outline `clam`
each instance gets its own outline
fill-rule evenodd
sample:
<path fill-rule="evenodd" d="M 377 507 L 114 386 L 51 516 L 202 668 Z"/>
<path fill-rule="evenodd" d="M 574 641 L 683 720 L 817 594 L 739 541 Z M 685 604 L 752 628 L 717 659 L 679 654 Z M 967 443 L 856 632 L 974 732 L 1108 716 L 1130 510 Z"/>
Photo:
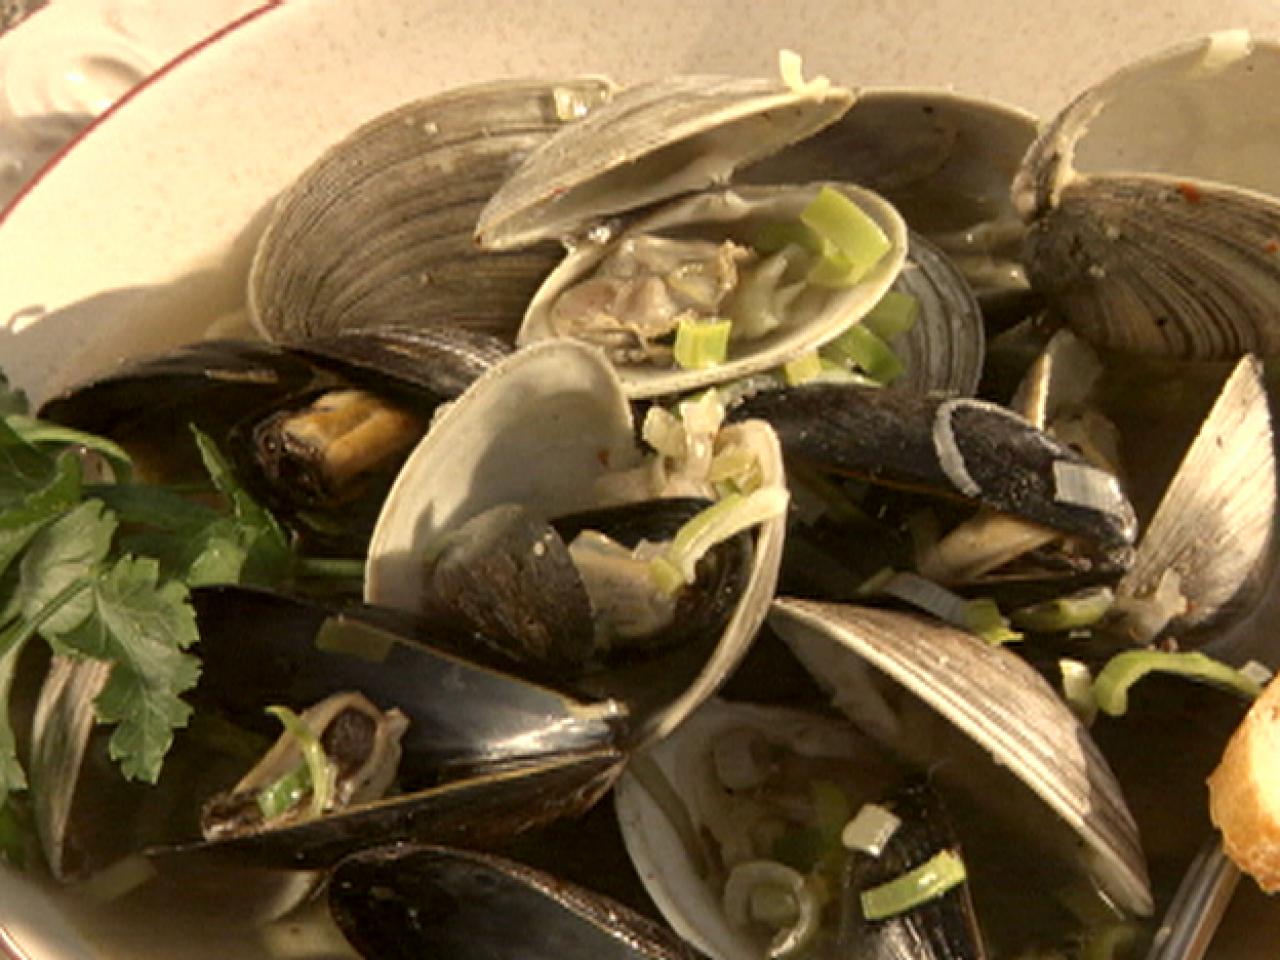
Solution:
<path fill-rule="evenodd" d="M 900 211 L 911 228 L 942 248 L 982 299 L 1027 286 L 1017 254 L 1022 230 L 1008 192 L 1021 160 L 1036 136 L 1036 119 L 1017 108 L 951 91 L 863 88 L 850 111 L 826 129 L 742 171 L 738 179 L 748 183 L 820 180 L 842 180 L 861 184 L 884 196 Z"/>
<path fill-rule="evenodd" d="M 725 875 L 737 863 L 751 863 L 757 839 L 779 836 L 769 819 L 794 816 L 811 831 L 838 831 L 867 802 L 883 803 L 911 769 L 927 770 L 932 783 L 966 813 L 956 822 L 981 927 L 997 951 L 1024 948 L 1064 920 L 1049 895 L 1028 898 L 1030 884 L 1060 891 L 1070 885 L 1131 915 L 1148 916 L 1154 907 L 1137 830 L 1108 764 L 1078 720 L 1039 675 L 1011 652 L 914 616 L 874 609 L 784 599 L 775 602 L 771 623 L 847 719 L 782 708 L 711 701 L 672 735 L 626 769 L 615 792 L 624 839 L 649 893 L 677 931 L 716 960 L 766 955 L 758 937 L 729 921 L 719 902 Z M 765 777 L 778 777 L 792 795 L 751 813 Z M 981 956 L 981 937 L 960 938 L 945 956 Z M 828 879 L 830 846 L 820 845 L 811 871 Z M 775 857 L 795 857 L 785 831 L 772 843 Z M 835 804 L 824 784 L 835 784 L 846 800 Z M 787 813 L 805 807 L 828 813 Z M 783 747 L 793 760 L 774 759 Z M 1011 842 L 1023 853 L 1010 857 Z"/>
<path fill-rule="evenodd" d="M 630 396 L 648 397 L 685 391 L 774 368 L 830 340 L 865 315 L 887 290 L 903 264 L 908 239 L 901 219 L 888 202 L 845 181 L 825 186 L 861 211 L 863 229 L 876 236 L 877 253 L 837 283 L 809 281 L 822 262 L 801 247 L 763 243 L 762 235 L 795 225 L 823 187 L 786 178 L 766 186 L 723 187 L 735 170 L 813 133 L 840 117 L 853 101 L 851 92 L 822 82 L 790 87 L 761 80 L 712 77 L 679 77 L 622 90 L 607 106 L 553 138 L 533 154 L 492 199 L 476 225 L 477 242 L 496 251 L 547 238 L 565 239 L 570 252 L 531 301 L 516 342 L 524 344 L 567 335 L 607 347 Z M 682 322 L 723 316 L 735 321 L 726 359 L 675 365 L 668 342 Z"/>
<path fill-rule="evenodd" d="M 46 818 L 42 832 L 51 865 L 62 879 L 79 879 L 130 853 L 148 852 L 160 869 L 198 857 L 214 862 L 314 871 L 371 842 L 418 838 L 454 843 L 495 844 L 553 818 L 582 810 L 603 795 L 619 770 L 618 731 L 626 709 L 620 703 L 581 700 L 449 652 L 449 645 L 427 645 L 431 625 L 371 608 L 337 611 L 304 600 L 238 587 L 209 587 L 192 592 L 201 634 L 204 671 L 191 697 L 201 721 L 179 734 L 158 786 L 125 785 L 108 765 L 91 762 L 106 743 L 92 728 L 92 698 L 60 695 L 59 685 L 45 686 L 40 713 L 56 704 L 66 715 L 61 723 L 41 723 L 34 740 L 42 769 L 58 773 L 34 782 L 42 806 L 59 815 Z M 332 807 L 305 813 L 293 806 L 262 806 L 261 795 L 298 766 L 298 741 L 290 735 L 262 754 L 280 730 L 267 708 L 285 707 L 304 717 L 338 767 Z M 132 799 L 105 834 L 97 817 L 102 799 L 124 789 Z M 72 859 L 64 836 L 77 840 Z"/>
<path fill-rule="evenodd" d="M 470 237 L 480 209 L 526 154 L 557 129 L 576 120 L 613 96 L 613 84 L 602 78 L 567 77 L 479 84 L 411 103 L 367 123 L 322 155 L 278 201 L 256 252 L 249 279 L 248 304 L 253 323 L 267 338 L 288 343 L 373 325 L 451 322 L 494 333 L 511 341 L 530 295 L 559 257 L 556 244 L 536 245 L 515 253 L 481 255 Z"/>
<path fill-rule="evenodd" d="M 1033 285 L 1085 340 L 1126 353 L 1207 359 L 1236 359 L 1248 352 L 1269 357 L 1280 344 L 1273 308 L 1280 296 L 1277 238 L 1280 233 L 1279 185 L 1269 151 L 1260 145 L 1274 125 L 1272 91 L 1280 74 L 1280 44 L 1252 39 L 1245 32 L 1227 32 L 1166 51 L 1127 67 L 1082 94 L 1043 128 L 1014 184 L 1015 204 L 1030 224 L 1023 257 Z"/>
<path fill-rule="evenodd" d="M 369 602 L 401 610 L 418 611 L 425 597 L 423 555 L 439 553 L 467 522 L 503 505 L 516 504 L 541 519 L 553 520 L 606 504 L 613 496 L 602 483 L 612 476 L 632 474 L 642 464 L 626 396 L 611 365 L 597 349 L 568 340 L 559 340 L 527 347 L 490 371 L 440 416 L 407 461 L 386 500 L 370 545 L 364 592 Z M 630 717 L 626 742 L 631 748 L 668 734 L 727 677 L 744 654 L 764 616 L 776 582 L 785 518 L 779 514 L 763 521 L 754 534 L 748 568 L 735 582 L 727 614 L 715 615 L 716 627 L 656 653 L 570 677 L 579 688 L 629 705 Z M 721 430 L 717 443 L 731 443 L 757 464 L 760 489 L 781 494 L 781 457 L 773 434 L 764 424 L 748 422 Z M 524 556 L 545 548 L 534 538 Z M 539 581 L 531 586 L 535 593 L 551 589 Z"/>

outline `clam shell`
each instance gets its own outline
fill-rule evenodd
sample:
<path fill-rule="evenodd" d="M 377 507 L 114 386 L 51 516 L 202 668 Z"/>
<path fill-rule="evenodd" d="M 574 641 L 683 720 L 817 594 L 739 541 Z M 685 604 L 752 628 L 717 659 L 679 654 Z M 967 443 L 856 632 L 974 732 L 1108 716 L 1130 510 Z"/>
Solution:
<path fill-rule="evenodd" d="M 1184 45 L 1129 66 L 1082 94 L 1046 127 L 1028 154 L 1014 185 L 1015 203 L 1030 223 L 1024 259 L 1033 284 L 1085 339 L 1125 352 L 1188 358 L 1235 359 L 1248 352 L 1266 356 L 1280 350 L 1280 328 L 1273 309 L 1280 296 L 1280 178 L 1265 140 L 1276 126 L 1274 89 L 1280 80 L 1280 44 L 1228 32 Z"/>
<path fill-rule="evenodd" d="M 484 255 L 475 249 L 471 234 L 479 211 L 525 156 L 552 133 L 612 96 L 613 84 L 602 78 L 567 77 L 480 84 L 411 103 L 369 122 L 323 154 L 278 201 L 253 259 L 248 288 L 249 313 L 256 327 L 269 339 L 290 342 L 366 326 L 452 320 L 511 337 L 533 290 L 561 256 L 557 245 L 547 244 L 509 255 Z"/>
<path fill-rule="evenodd" d="M 491 370 L 445 411 L 410 457 L 389 494 L 371 540 L 366 570 L 365 597 L 369 602 L 411 611 L 417 606 L 423 549 L 438 535 L 493 506 L 516 502 L 549 518 L 599 505 L 594 482 L 608 471 L 629 468 L 640 462 L 628 402 L 615 372 L 599 350 L 567 339 L 528 346 Z M 767 610 L 777 579 L 785 531 L 785 516 L 776 516 L 758 528 L 752 569 L 742 594 L 714 650 L 701 643 L 624 670 L 610 671 L 584 683 L 588 693 L 625 702 L 636 722 L 629 734 L 629 745 L 637 746 L 668 734 L 727 678 L 745 653 Z M 746 422 L 726 428 L 758 456 L 764 485 L 783 485 L 783 467 L 778 441 L 766 424 Z"/>
<path fill-rule="evenodd" d="M 833 86 L 793 90 L 772 81 L 734 77 L 682 76 L 630 87 L 617 94 L 606 108 L 596 110 L 537 149 L 481 212 L 475 231 L 477 242 L 486 249 L 507 250 L 545 239 L 559 239 L 577 234 L 601 218 L 725 182 L 735 169 L 816 132 L 842 115 L 855 100 L 850 90 Z"/>
<path fill-rule="evenodd" d="M 736 179 L 748 183 L 836 180 L 858 183 L 883 195 L 898 209 L 913 230 L 924 234 L 949 254 L 974 288 L 982 292 L 1026 285 L 1015 257 L 1021 230 L 1009 194 L 1010 185 L 1037 132 L 1037 119 L 1014 106 L 944 90 L 883 88 L 858 90 L 858 99 L 844 116 L 811 138 L 791 146 L 741 172 Z"/>
<path fill-rule="evenodd" d="M 664 368 L 648 364 L 619 365 L 618 375 L 627 394 L 635 399 L 692 390 L 771 369 L 832 339 L 867 313 L 891 286 L 905 263 L 908 241 L 905 224 L 892 206 L 871 192 L 846 184 L 832 184 L 857 204 L 887 234 L 892 248 L 853 286 L 821 292 L 808 316 L 795 317 L 764 336 L 730 346 L 731 358 L 723 364 L 699 369 Z M 709 192 L 663 206 L 605 244 L 579 244 L 540 287 L 525 316 L 516 343 L 523 345 L 557 336 L 550 323 L 551 308 L 557 297 L 573 284 L 590 276 L 604 259 L 631 234 L 685 233 L 713 226 L 716 239 L 731 237 L 746 244 L 752 242 L 750 225 L 763 219 L 796 221 L 822 185 L 814 184 L 790 187 L 747 187 Z"/>
<path fill-rule="evenodd" d="M 1112 771 L 1085 729 L 1053 689 L 1031 667 L 1014 654 L 954 628 L 911 615 L 882 610 L 781 598 L 774 603 L 770 622 L 815 677 L 834 691 L 836 706 L 856 712 L 859 708 L 846 685 L 863 660 L 893 679 L 957 727 L 1012 774 L 1068 825 L 1075 838 L 1070 847 L 1083 846 L 1085 868 L 1099 888 L 1128 912 L 1146 916 L 1152 912 L 1153 900 L 1137 828 Z"/>
<path fill-rule="evenodd" d="M 1170 624 L 1175 630 L 1202 626 L 1233 608 L 1255 601 L 1270 568 L 1277 495 L 1276 459 L 1270 413 L 1261 364 L 1254 357 L 1246 357 L 1237 364 L 1168 487 L 1136 551 L 1133 565 L 1116 587 L 1117 596 L 1150 596 L 1168 569 L 1178 573 L 1181 592 L 1190 600 L 1188 611 Z M 1209 644 L 1220 645 L 1235 635 L 1229 632 Z"/>

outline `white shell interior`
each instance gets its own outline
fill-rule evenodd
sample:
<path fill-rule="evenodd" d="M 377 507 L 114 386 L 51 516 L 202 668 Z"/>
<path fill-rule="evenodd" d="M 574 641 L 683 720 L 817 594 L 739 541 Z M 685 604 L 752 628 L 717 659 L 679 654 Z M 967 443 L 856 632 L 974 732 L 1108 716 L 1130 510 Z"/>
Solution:
<path fill-rule="evenodd" d="M 894 208 L 876 194 L 852 185 L 836 184 L 887 236 L 892 246 L 855 285 L 829 291 L 817 312 L 794 323 L 785 323 L 757 340 L 730 342 L 730 357 L 725 363 L 699 370 L 643 364 L 618 365 L 618 375 L 629 397 L 641 398 L 691 390 L 739 378 L 780 366 L 789 358 L 828 342 L 867 313 L 892 285 L 905 263 L 908 241 L 906 224 Z M 666 235 L 678 233 L 706 239 L 730 239 L 750 244 L 752 227 L 764 220 L 796 220 L 819 189 L 817 185 L 789 188 L 744 187 L 701 194 L 666 205 L 607 244 L 580 244 L 546 280 L 531 302 L 517 338 L 517 344 L 531 344 L 555 336 L 548 321 L 555 299 L 574 283 L 587 278 L 627 233 Z"/>

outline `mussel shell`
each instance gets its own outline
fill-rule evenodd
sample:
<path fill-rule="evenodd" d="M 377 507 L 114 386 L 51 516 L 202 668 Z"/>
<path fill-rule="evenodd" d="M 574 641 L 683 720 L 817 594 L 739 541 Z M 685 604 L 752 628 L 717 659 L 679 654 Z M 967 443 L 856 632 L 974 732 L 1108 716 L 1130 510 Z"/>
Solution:
<path fill-rule="evenodd" d="M 693 960 L 693 951 L 668 930 L 619 903 L 518 862 L 486 854 L 419 845 L 366 850 L 342 861 L 334 871 L 328 893 L 330 911 L 347 938 L 363 957 L 393 960 L 433 956 L 480 960 L 527 958 L 542 960 Z"/>
<path fill-rule="evenodd" d="M 832 85 L 794 90 L 773 81 L 735 77 L 683 76 L 633 86 L 620 91 L 611 102 L 564 130 L 535 151 L 494 196 L 476 223 L 476 239 L 485 249 L 504 250 L 543 240 L 579 235 L 599 219 L 726 182 L 735 169 L 817 131 L 841 116 L 854 100 L 852 92 Z"/>
<path fill-rule="evenodd" d="M 409 719 L 398 778 L 402 793 L 297 824 L 209 842 L 197 840 L 195 803 L 180 827 L 149 849 L 153 856 L 197 854 L 232 861 L 299 869 L 320 867 L 371 841 L 418 837 L 457 844 L 494 844 L 552 818 L 580 812 L 600 797 L 620 770 L 622 756 L 616 746 L 619 706 L 587 703 L 417 641 L 430 627 L 384 611 L 359 609 L 337 612 L 305 601 L 245 588 L 219 587 L 192 591 L 201 635 L 203 674 L 191 698 L 198 713 L 216 714 L 243 729 L 273 737 L 277 732 L 264 707 L 278 704 L 299 711 L 333 693 L 357 690 L 383 710 L 398 706 Z"/>
<path fill-rule="evenodd" d="M 547 244 L 500 256 L 476 251 L 471 234 L 480 209 L 528 153 L 552 133 L 612 96 L 613 84 L 601 78 L 567 77 L 493 82 L 460 89 L 403 106 L 361 127 L 318 159 L 280 199 L 256 252 L 249 279 L 249 309 L 255 325 L 269 338 L 292 343 L 323 334 L 388 323 L 415 325 L 446 320 L 511 338 L 533 289 L 559 258 L 558 245 Z"/>
<path fill-rule="evenodd" d="M 1115 563 L 1127 565 L 1127 553 L 1138 532 L 1133 509 L 1113 478 L 1087 465 L 1077 453 L 1005 408 L 977 400 L 929 397 L 846 384 L 814 384 L 759 393 L 740 402 L 731 416 L 763 419 L 776 429 L 787 455 L 819 469 L 863 477 L 873 482 L 975 501 L 1000 511 L 1090 539 L 1113 553 Z M 1064 480 L 1059 474 L 1090 470 L 1107 488 L 1107 503 L 1076 503 L 1063 496 Z"/>

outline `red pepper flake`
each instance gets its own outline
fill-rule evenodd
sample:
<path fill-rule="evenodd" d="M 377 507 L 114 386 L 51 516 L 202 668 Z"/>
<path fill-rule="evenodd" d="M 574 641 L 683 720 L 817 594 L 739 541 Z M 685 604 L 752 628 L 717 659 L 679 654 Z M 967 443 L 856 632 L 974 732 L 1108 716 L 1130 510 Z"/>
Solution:
<path fill-rule="evenodd" d="M 1280 252 L 1280 242 L 1274 239 L 1270 239 L 1264 245 L 1264 251 L 1270 254 L 1275 254 Z"/>
<path fill-rule="evenodd" d="M 606 448 L 597 449 L 597 458 L 602 467 L 608 468 L 610 461 L 610 451 Z"/>
<path fill-rule="evenodd" d="M 1184 181 L 1176 185 L 1177 190 L 1188 203 L 1199 203 L 1202 198 L 1200 190 L 1192 183 Z"/>

